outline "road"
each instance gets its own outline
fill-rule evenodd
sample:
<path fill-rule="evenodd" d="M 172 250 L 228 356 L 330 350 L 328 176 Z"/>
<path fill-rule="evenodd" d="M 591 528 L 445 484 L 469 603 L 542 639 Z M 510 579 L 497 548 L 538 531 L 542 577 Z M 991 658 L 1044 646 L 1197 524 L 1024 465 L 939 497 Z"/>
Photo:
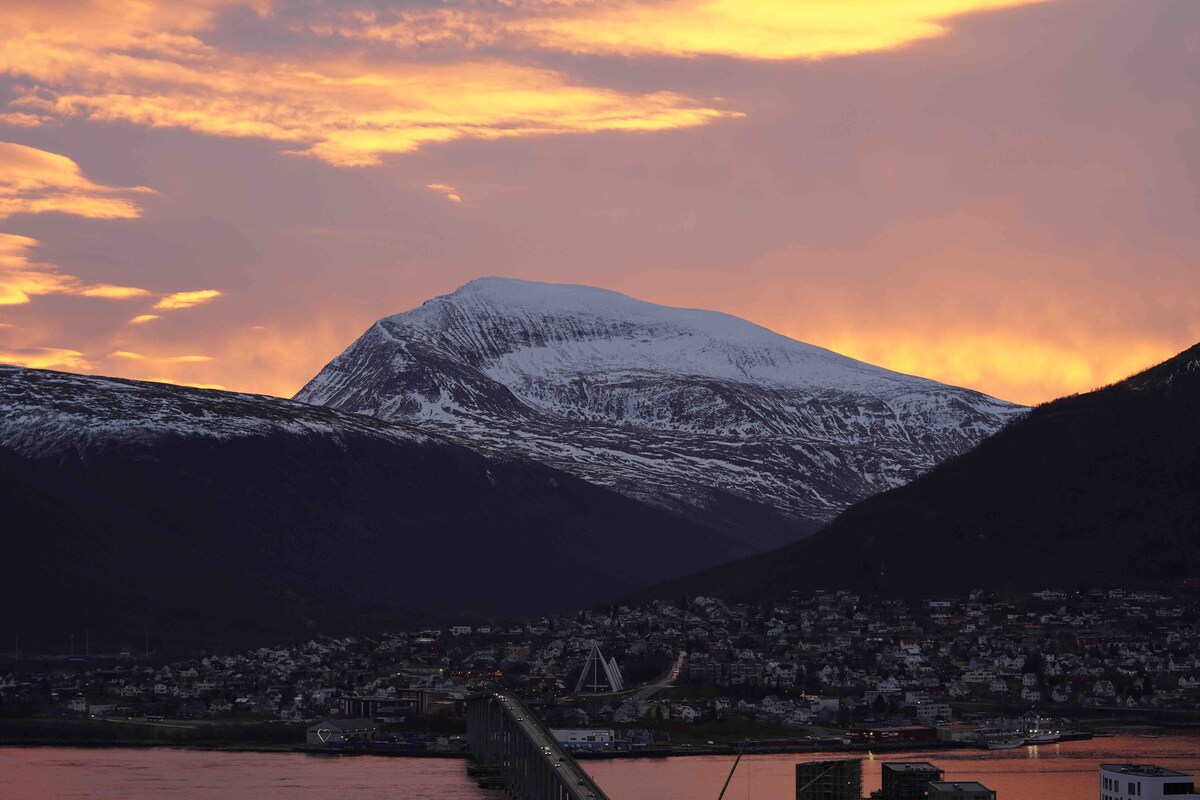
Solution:
<path fill-rule="evenodd" d="M 651 684 L 643 688 L 633 695 L 633 699 L 641 701 L 647 700 L 654 694 L 663 689 L 674 686 L 681 673 L 683 664 L 688 654 L 686 651 L 680 650 L 677 658 L 667 676 L 657 683 Z"/>

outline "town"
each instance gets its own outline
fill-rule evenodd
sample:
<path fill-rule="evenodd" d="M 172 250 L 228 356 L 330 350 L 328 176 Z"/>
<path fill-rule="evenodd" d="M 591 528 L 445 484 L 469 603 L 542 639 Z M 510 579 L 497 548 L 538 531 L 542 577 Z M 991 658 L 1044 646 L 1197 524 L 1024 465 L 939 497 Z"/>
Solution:
<path fill-rule="evenodd" d="M 1200 605 L 1196 587 L 1183 585 L 1176 592 L 1099 590 L 1082 593 L 1047 590 L 1019 597 L 975 591 L 962 598 L 869 601 L 849 591 L 822 591 L 767 605 L 731 604 L 705 597 L 594 609 L 518 623 L 475 624 L 333 639 L 162 663 L 139 653 L 26 657 L 0 681 L 0 713 L 11 719 L 160 720 L 305 723 L 340 717 L 367 718 L 400 736 L 420 733 L 429 749 L 461 747 L 465 699 L 470 693 L 497 687 L 536 704 L 551 726 L 575 729 L 599 726 L 627 732 L 605 741 L 603 750 L 710 746 L 746 741 L 784 747 L 841 738 L 875 748 L 1004 735 L 1003 720 L 1041 714 L 1048 719 L 1149 720 L 1164 724 L 1200 719 L 1200 651 L 1195 634 Z M 599 652 L 601 684 L 583 687 L 580 675 Z"/>

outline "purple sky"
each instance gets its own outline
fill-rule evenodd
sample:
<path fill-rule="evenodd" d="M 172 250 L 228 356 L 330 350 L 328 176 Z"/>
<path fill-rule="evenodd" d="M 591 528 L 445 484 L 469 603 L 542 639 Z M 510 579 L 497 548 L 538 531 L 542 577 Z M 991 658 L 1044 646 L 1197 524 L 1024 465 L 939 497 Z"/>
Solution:
<path fill-rule="evenodd" d="M 489 0 L 415 3 L 67 2 L 7 0 L 0 31 L 0 361 L 289 395 L 372 322 L 485 274 L 598 285 L 662 303 L 722 310 L 864 360 L 1028 403 L 1094 388 L 1200 341 L 1200 2 L 1083 0 L 841 0 L 837 2 Z"/>

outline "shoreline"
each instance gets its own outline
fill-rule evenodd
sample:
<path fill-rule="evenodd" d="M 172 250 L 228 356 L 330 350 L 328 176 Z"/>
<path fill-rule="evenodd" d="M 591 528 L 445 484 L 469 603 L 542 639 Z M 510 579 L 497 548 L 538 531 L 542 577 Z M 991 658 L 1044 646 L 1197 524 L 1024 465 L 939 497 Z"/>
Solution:
<path fill-rule="evenodd" d="M 340 756 L 375 756 L 389 758 L 471 759 L 470 752 L 454 751 L 388 749 L 387 744 L 372 748 L 315 746 L 299 742 L 263 742 L 228 740 L 198 741 L 164 738 L 79 738 L 46 736 L 14 737 L 0 735 L 0 748 L 37 748 L 118 749 L 157 748 L 236 753 L 295 753 L 321 757 Z M 746 748 L 744 755 L 806 755 L 815 753 L 852 754 L 902 752 L 924 752 L 974 750 L 987 752 L 986 748 L 967 742 L 933 741 L 870 746 L 857 744 L 817 747 L 807 745 L 753 746 Z M 680 744 L 665 748 L 602 752 L 580 751 L 571 754 L 580 761 L 595 760 L 657 759 L 736 755 L 742 742 L 724 742 L 709 744 Z M 1122 724 L 1101 726 L 1089 732 L 1092 738 L 1102 739 L 1121 734 L 1171 737 L 1196 733 L 1199 724 L 1178 724 L 1170 725 Z M 1062 742 L 1087 741 L 1082 737 L 1073 737 Z"/>
<path fill-rule="evenodd" d="M 467 751 L 431 751 L 391 750 L 385 747 L 371 748 L 324 747 L 303 744 L 201 743 L 143 740 L 110 741 L 37 739 L 7 740 L 0 739 L 0 748 L 154 749 L 163 748 L 211 752 L 281 754 L 302 754 L 320 757 L 350 757 L 373 756 L 387 758 L 414 758 L 468 760 L 473 757 Z M 885 754 L 889 752 L 934 752 L 976 750 L 987 753 L 987 748 L 960 742 L 899 743 L 888 747 L 851 745 L 821 748 L 803 747 L 761 747 L 745 749 L 744 755 L 810 755 L 815 753 L 848 755 L 868 753 Z M 600 752 L 582 751 L 571 753 L 572 757 L 580 761 L 603 760 L 656 759 L 737 755 L 739 742 L 718 745 L 690 746 L 629 751 Z"/>

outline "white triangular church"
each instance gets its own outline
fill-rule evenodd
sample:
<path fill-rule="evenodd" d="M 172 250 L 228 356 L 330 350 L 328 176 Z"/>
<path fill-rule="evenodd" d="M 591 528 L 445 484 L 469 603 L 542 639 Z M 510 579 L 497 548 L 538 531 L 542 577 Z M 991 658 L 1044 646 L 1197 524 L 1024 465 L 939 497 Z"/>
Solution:
<path fill-rule="evenodd" d="M 594 643 L 574 691 L 578 693 L 591 693 L 618 692 L 624 689 L 623 678 L 615 658 L 606 661 L 603 657 L 598 644 Z"/>

